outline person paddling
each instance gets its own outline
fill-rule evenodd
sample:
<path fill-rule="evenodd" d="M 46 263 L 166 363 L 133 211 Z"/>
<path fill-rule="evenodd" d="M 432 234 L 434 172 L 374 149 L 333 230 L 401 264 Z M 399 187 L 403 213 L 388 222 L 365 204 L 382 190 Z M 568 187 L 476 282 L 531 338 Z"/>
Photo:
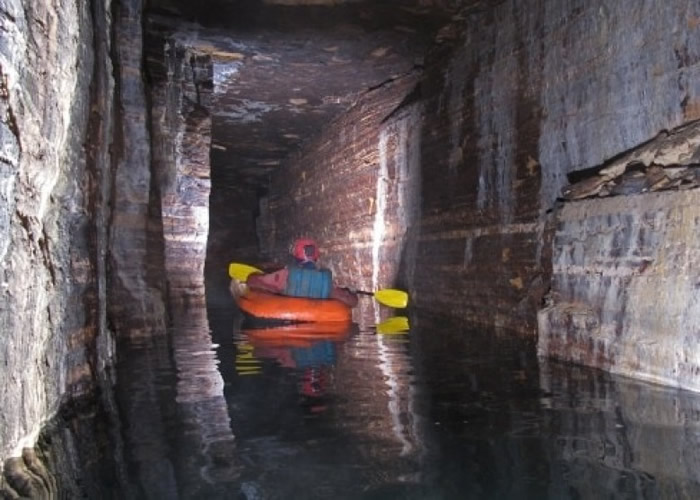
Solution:
<path fill-rule="evenodd" d="M 320 267 L 318 263 L 320 252 L 317 244 L 311 238 L 300 238 L 295 241 L 290 250 L 294 263 L 274 272 L 263 274 L 251 274 L 247 280 L 247 284 L 251 289 L 271 293 L 291 296 L 324 299 L 336 299 L 351 307 L 355 307 L 359 301 L 357 295 L 348 289 L 340 287 L 332 283 L 331 271 Z"/>

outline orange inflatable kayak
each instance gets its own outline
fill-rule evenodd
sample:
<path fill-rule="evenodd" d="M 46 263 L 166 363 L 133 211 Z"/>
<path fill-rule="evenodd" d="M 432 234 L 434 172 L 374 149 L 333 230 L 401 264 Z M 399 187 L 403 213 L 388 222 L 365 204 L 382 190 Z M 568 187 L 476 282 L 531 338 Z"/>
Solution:
<path fill-rule="evenodd" d="M 342 302 L 334 299 L 315 299 L 294 297 L 272 294 L 251 290 L 242 283 L 232 280 L 231 288 L 232 294 L 238 305 L 244 312 L 256 318 L 297 322 L 350 322 L 352 317 L 352 309 Z"/>

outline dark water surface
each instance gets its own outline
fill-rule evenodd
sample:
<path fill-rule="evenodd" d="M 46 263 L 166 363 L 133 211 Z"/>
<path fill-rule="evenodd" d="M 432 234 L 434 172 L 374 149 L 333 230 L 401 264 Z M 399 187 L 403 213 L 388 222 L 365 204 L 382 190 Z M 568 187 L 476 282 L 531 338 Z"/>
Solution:
<path fill-rule="evenodd" d="M 321 499 L 700 498 L 700 395 L 609 376 L 597 371 L 537 360 L 533 342 L 516 339 L 503 332 L 476 330 L 421 316 L 411 317 L 412 331 L 403 335 L 377 335 L 372 329 L 356 326 L 349 332 L 329 332 L 315 341 L 276 332 L 248 332 L 231 308 L 189 309 L 178 321 L 171 340 L 122 348 L 117 396 L 123 440 L 123 495 L 147 498 Z"/>

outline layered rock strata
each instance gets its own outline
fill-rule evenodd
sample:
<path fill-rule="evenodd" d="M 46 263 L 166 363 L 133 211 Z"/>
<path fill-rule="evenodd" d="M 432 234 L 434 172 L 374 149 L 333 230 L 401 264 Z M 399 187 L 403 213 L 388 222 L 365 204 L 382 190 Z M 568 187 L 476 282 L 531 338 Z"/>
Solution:
<path fill-rule="evenodd" d="M 376 289 L 393 285 L 397 279 L 404 242 L 409 236 L 408 231 L 418 216 L 420 179 L 420 130 L 421 106 L 416 100 L 418 72 L 406 75 L 369 92 L 348 112 L 330 125 L 320 138 L 315 140 L 272 181 L 270 194 L 263 202 L 258 224 L 261 249 L 272 260 L 287 262 L 290 243 L 298 236 L 308 236 L 316 239 L 321 248 L 323 265 L 331 269 L 338 284 L 361 289 Z"/>
<path fill-rule="evenodd" d="M 564 190 L 566 201 L 558 212 L 554 239 L 552 288 L 548 297 L 549 305 L 539 313 L 539 353 L 543 355 L 594 366 L 614 372 L 675 386 L 700 390 L 700 355 L 696 340 L 700 330 L 700 276 L 696 262 L 700 255 L 700 219 L 697 159 L 700 154 L 697 124 L 676 131 L 635 150 Z"/>
<path fill-rule="evenodd" d="M 162 217 L 163 254 L 170 299 L 178 300 L 184 296 L 203 296 L 204 265 L 209 227 L 209 219 L 211 120 L 208 109 L 212 85 L 211 62 L 209 57 L 172 39 L 151 39 L 148 66 L 152 87 L 151 123 L 153 136 L 153 165 L 160 205 L 158 210 Z"/>
<path fill-rule="evenodd" d="M 415 293 L 416 303 L 432 310 L 459 315 L 479 323 L 503 325 L 530 335 L 537 332 L 536 314 L 550 281 L 551 211 L 569 180 L 567 175 L 595 168 L 656 137 L 662 130 L 671 130 L 698 118 L 700 62 L 698 36 L 699 5 L 689 1 L 646 4 L 600 0 L 583 5 L 577 2 L 546 0 L 530 2 L 505 1 L 492 8 L 476 7 L 464 10 L 462 22 L 442 31 L 435 49 L 426 57 L 425 106 L 422 146 L 422 216 Z M 670 177 L 677 173 L 663 169 Z"/>
<path fill-rule="evenodd" d="M 3 302 L 0 317 L 4 337 L 0 347 L 0 461 L 12 456 L 7 475 L 0 477 L 3 495 L 31 494 L 30 484 L 20 478 L 36 467 L 30 449 L 37 439 L 42 425 L 65 403 L 76 397 L 90 397 L 100 383 L 108 400 L 115 336 L 138 337 L 165 334 L 165 248 L 163 237 L 161 179 L 152 175 L 150 126 L 143 75 L 142 2 L 135 0 L 112 5 L 106 0 L 71 6 L 57 1 L 29 6 L 13 1 L 0 2 L 0 24 L 7 35 L 0 46 L 0 109 L 2 113 L 0 179 L 2 202 L 0 219 Z"/>
<path fill-rule="evenodd" d="M 14 469 L 36 465 L 26 449 L 34 444 L 42 425 L 66 399 L 93 392 L 97 372 L 111 356 L 111 341 L 105 327 L 104 288 L 104 265 L 104 234 L 99 231 L 104 200 L 100 197 L 105 166 L 100 161 L 108 145 L 85 141 L 101 139 L 92 127 L 88 136 L 88 122 L 104 110 L 103 120 L 108 123 L 111 86 L 104 80 L 93 80 L 94 74 L 106 74 L 110 68 L 104 53 L 109 49 L 110 21 L 103 4 L 50 2 L 35 3 L 1 1 L 0 6 L 0 29 L 3 33 L 0 56 L 0 269 L 0 329 L 3 333 L 0 348 L 0 464 L 8 457 L 26 457 L 13 465 Z M 0 475 L 3 490 L 8 487 Z"/>

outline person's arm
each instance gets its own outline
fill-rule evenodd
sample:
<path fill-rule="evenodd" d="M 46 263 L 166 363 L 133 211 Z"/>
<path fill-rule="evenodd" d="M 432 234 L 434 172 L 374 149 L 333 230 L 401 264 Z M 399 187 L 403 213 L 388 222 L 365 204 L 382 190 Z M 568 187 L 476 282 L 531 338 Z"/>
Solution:
<path fill-rule="evenodd" d="M 248 277 L 247 282 L 248 287 L 252 290 L 278 294 L 282 294 L 285 290 L 287 285 L 288 271 L 286 267 L 280 270 L 275 272 L 264 274 L 252 274 Z"/>
<path fill-rule="evenodd" d="M 330 298 L 341 301 L 353 309 L 357 305 L 358 301 L 358 296 L 347 288 L 342 288 L 334 285 L 331 291 Z"/>

